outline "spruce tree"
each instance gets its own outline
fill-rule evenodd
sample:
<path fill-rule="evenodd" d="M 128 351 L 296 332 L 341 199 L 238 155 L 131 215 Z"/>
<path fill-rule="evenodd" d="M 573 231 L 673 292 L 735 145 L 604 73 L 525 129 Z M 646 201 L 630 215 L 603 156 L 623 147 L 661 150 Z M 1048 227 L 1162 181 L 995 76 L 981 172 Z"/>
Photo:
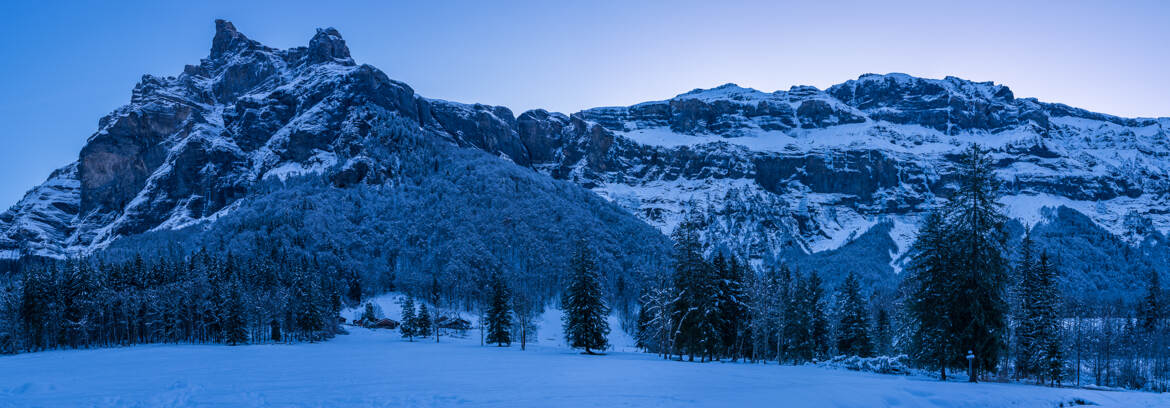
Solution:
<path fill-rule="evenodd" d="M 840 320 L 838 324 L 838 352 L 847 355 L 870 357 L 873 353 L 873 344 L 869 332 L 870 325 L 866 306 L 856 274 L 850 273 L 843 282 L 838 294 L 840 301 Z"/>
<path fill-rule="evenodd" d="M 828 318 L 824 307 L 822 282 L 818 274 L 812 272 L 802 277 L 794 278 L 793 287 L 787 307 L 785 319 L 784 334 L 785 341 L 789 343 L 789 358 L 799 362 L 806 362 L 825 355 L 828 348 Z"/>
<path fill-rule="evenodd" d="M 878 311 L 875 321 L 874 338 L 875 351 L 878 355 L 887 356 L 891 355 L 893 351 L 893 336 L 890 314 L 888 308 L 882 307 Z"/>
<path fill-rule="evenodd" d="M 972 373 L 971 382 L 981 372 L 994 370 L 999 362 L 1001 351 L 1005 348 L 1004 339 L 1008 306 L 1005 299 L 1008 263 L 1006 257 L 1006 218 L 998 201 L 1001 183 L 994 173 L 991 156 L 977 145 L 972 145 L 965 153 L 959 164 L 959 189 L 947 204 L 948 236 L 953 255 L 950 259 L 952 277 L 956 283 L 953 300 L 949 305 L 952 328 L 962 349 L 974 352 L 976 373 Z M 963 352 L 951 355 L 951 365 L 962 366 L 968 364 Z"/>
<path fill-rule="evenodd" d="M 1158 271 L 1151 271 L 1148 276 L 1146 288 L 1146 292 L 1141 303 L 1139 310 L 1139 321 L 1143 330 L 1149 333 L 1155 331 L 1160 325 L 1161 320 L 1164 318 L 1165 310 L 1162 298 L 1162 290 Z"/>
<path fill-rule="evenodd" d="M 585 354 L 594 354 L 594 350 L 601 351 L 608 347 L 607 336 L 609 332 L 608 320 L 609 310 L 602 298 L 602 288 L 593 253 L 586 245 L 584 241 L 579 241 L 570 262 L 569 285 L 562 298 L 562 303 L 565 337 L 570 347 L 584 349 Z"/>
<path fill-rule="evenodd" d="M 721 342 L 720 336 L 721 316 L 718 302 L 721 295 L 717 281 L 715 267 L 703 258 L 703 250 L 698 231 L 699 222 L 696 215 L 692 214 L 671 233 L 675 244 L 674 277 L 675 297 L 671 304 L 671 324 L 673 332 L 673 347 L 680 355 L 685 353 L 693 362 L 695 355 L 699 356 L 701 361 L 712 355 Z"/>
<path fill-rule="evenodd" d="M 955 282 L 950 271 L 946 225 L 940 212 L 932 211 L 926 217 L 920 229 L 918 237 L 911 248 L 912 257 L 908 269 L 908 276 L 904 283 L 908 288 L 907 310 L 914 322 L 911 338 L 915 358 L 926 366 L 938 369 L 942 380 L 946 381 L 946 369 L 953 366 L 953 356 L 959 352 L 949 316 L 950 303 L 954 301 Z"/>
<path fill-rule="evenodd" d="M 1034 300 L 1036 307 L 1035 317 L 1037 321 L 1038 361 L 1035 366 L 1042 375 L 1041 379 L 1047 379 L 1049 383 L 1056 384 L 1062 380 L 1064 365 L 1064 355 L 1061 338 L 1061 326 L 1058 308 L 1059 300 L 1057 277 L 1057 272 L 1049 260 L 1047 251 L 1041 253 L 1035 276 L 1037 282 L 1036 293 Z"/>
<path fill-rule="evenodd" d="M 229 292 L 223 310 L 226 315 L 222 318 L 223 322 L 224 336 L 226 342 L 230 345 L 234 345 L 247 343 L 248 337 L 246 314 L 244 301 L 239 282 L 235 281 L 230 284 Z"/>
<path fill-rule="evenodd" d="M 777 274 L 771 278 L 771 286 L 777 295 L 774 304 L 777 316 L 775 329 L 776 337 L 776 352 L 778 363 L 795 360 L 796 355 L 795 350 L 796 342 L 795 340 L 803 336 L 799 319 L 799 312 L 796 301 L 797 287 L 797 280 L 786 264 L 782 264 Z"/>
<path fill-rule="evenodd" d="M 417 336 L 425 338 L 432 334 L 432 328 L 433 322 L 426 302 L 422 302 L 419 307 L 419 311 L 416 320 L 414 328 L 414 332 Z"/>
<path fill-rule="evenodd" d="M 814 358 L 823 358 L 827 356 L 829 344 L 829 327 L 828 316 L 824 299 L 823 281 L 814 270 L 806 280 L 805 304 L 808 309 L 807 315 L 810 319 L 810 342 Z"/>
<path fill-rule="evenodd" d="M 501 272 L 497 270 L 491 274 L 490 303 L 486 314 L 487 332 L 487 343 L 495 343 L 498 347 L 510 346 L 511 340 L 512 318 L 509 306 L 511 301 L 511 294 Z"/>
<path fill-rule="evenodd" d="M 417 327 L 417 320 L 415 316 L 415 307 L 413 299 L 411 296 L 406 296 L 401 305 L 402 311 L 402 320 L 400 324 L 400 331 L 402 336 L 408 338 L 408 341 L 413 341 L 413 338 L 418 330 Z"/>
<path fill-rule="evenodd" d="M 1028 231 L 1022 239 L 1020 261 L 1016 268 L 1016 288 L 1013 292 L 1017 302 L 1017 324 L 1015 330 L 1015 365 L 1017 377 L 1032 377 L 1039 374 L 1038 357 L 1041 350 L 1040 328 L 1042 323 L 1039 318 L 1037 300 L 1041 297 L 1034 256 L 1034 243 Z"/>
<path fill-rule="evenodd" d="M 745 281 L 745 274 L 746 265 L 740 262 L 737 257 L 733 256 L 720 267 L 716 266 L 716 276 L 719 314 L 720 348 L 720 354 L 732 357 L 733 359 L 738 358 L 743 345 L 742 335 L 748 330 L 748 292 Z"/>
<path fill-rule="evenodd" d="M 932 212 L 922 230 L 914 248 L 916 260 L 912 261 L 909 305 L 917 326 L 915 338 L 921 359 L 927 364 L 941 368 L 944 379 L 946 367 L 967 367 L 966 351 L 973 351 L 976 372 L 969 379 L 974 382 L 980 372 L 994 370 L 1004 349 L 1008 307 L 1005 297 L 1007 274 L 1005 217 L 998 201 L 1001 183 L 995 176 L 989 154 L 977 145 L 971 145 L 958 162 L 958 189 L 943 206 L 940 213 Z"/>

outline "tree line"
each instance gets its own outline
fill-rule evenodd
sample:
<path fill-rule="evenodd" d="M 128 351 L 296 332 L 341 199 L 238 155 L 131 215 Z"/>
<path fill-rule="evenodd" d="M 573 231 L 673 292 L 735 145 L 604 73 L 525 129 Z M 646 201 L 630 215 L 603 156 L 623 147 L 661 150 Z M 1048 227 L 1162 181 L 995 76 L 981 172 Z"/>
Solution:
<path fill-rule="evenodd" d="M 19 273 L 7 275 L 0 285 L 0 351 L 7 353 L 65 348 L 107 347 L 149 343 L 212 343 L 237 344 L 325 340 L 338 332 L 338 316 L 343 304 L 360 298 L 361 288 L 358 280 L 309 259 L 285 256 L 279 253 L 244 257 L 200 251 L 189 255 L 148 259 L 137 257 L 125 262 L 105 262 L 99 259 L 34 262 L 25 263 Z"/>
<path fill-rule="evenodd" d="M 814 271 L 803 273 L 793 271 L 783 264 L 761 273 L 736 256 L 718 250 L 706 257 L 698 233 L 700 229 L 698 217 L 688 216 L 671 235 L 675 241 L 674 273 L 659 278 L 645 290 L 641 298 L 636 331 L 638 345 L 647 351 L 660 354 L 665 358 L 705 361 L 718 360 L 776 361 L 786 363 L 800 363 L 826 359 L 839 353 L 867 357 L 890 348 L 891 332 L 888 310 L 870 306 L 857 275 L 851 273 L 831 296 L 820 276 Z"/>
<path fill-rule="evenodd" d="M 413 304 L 403 306 L 402 335 L 410 339 L 439 333 L 426 304 L 464 309 L 480 314 L 485 342 L 505 347 L 516 341 L 524 348 L 535 331 L 536 318 L 559 297 L 567 344 L 591 354 L 607 350 L 610 312 L 616 312 L 644 350 L 678 360 L 807 363 L 842 355 L 864 357 L 906 354 L 921 368 L 936 370 L 941 377 L 971 367 L 968 378 L 1014 379 L 1052 385 L 1089 384 L 1159 390 L 1170 389 L 1170 336 L 1163 290 L 1158 273 L 1150 272 L 1143 298 L 1132 303 L 1090 304 L 1075 293 L 1061 293 L 1060 255 L 1037 249 L 1030 231 L 1018 243 L 1010 241 L 990 154 L 974 145 L 957 161 L 954 191 L 924 218 L 900 286 L 894 288 L 866 287 L 858 274 L 849 273 L 837 287 L 829 287 L 815 268 L 793 269 L 784 262 L 753 263 L 726 247 L 709 247 L 702 242 L 703 218 L 694 211 L 673 231 L 668 268 L 651 261 L 635 273 L 615 272 L 616 262 L 601 262 L 592 242 L 578 240 L 562 268 L 520 260 L 510 269 L 492 262 L 463 264 L 477 271 L 462 290 L 450 291 L 450 279 L 433 268 L 399 266 L 383 273 L 407 279 L 399 289 L 426 299 L 417 311 Z M 0 278 L 0 352 L 33 351 L 64 347 L 110 346 L 157 342 L 220 343 L 230 344 L 321 340 L 336 334 L 340 308 L 360 302 L 367 277 L 312 258 L 273 250 L 245 256 L 199 251 L 183 255 L 136 256 L 124 261 L 83 260 L 27 262 Z M 530 259 L 517 252 L 507 259 Z M 638 294 L 632 302 L 628 294 L 634 288 Z"/>
<path fill-rule="evenodd" d="M 956 163 L 956 190 L 927 215 L 910 252 L 910 263 L 900 285 L 891 293 L 863 286 L 857 274 L 849 273 L 837 288 L 827 288 L 816 270 L 794 271 L 783 262 L 753 266 L 726 248 L 708 248 L 700 240 L 703 218 L 696 213 L 689 214 L 672 233 L 674 251 L 671 271 L 649 278 L 640 297 L 636 328 L 638 346 L 667 358 L 691 361 L 729 360 L 770 361 L 792 364 L 821 361 L 840 355 L 865 357 L 906 354 L 921 368 L 935 370 L 945 381 L 948 371 L 965 371 L 970 381 L 981 378 L 1012 379 L 1051 385 L 1085 384 L 1166 390 L 1170 374 L 1170 345 L 1163 291 L 1156 272 L 1151 272 L 1143 300 L 1128 304 L 1088 306 L 1074 294 L 1060 292 L 1061 272 L 1055 256 L 1037 248 L 1029 231 L 1018 243 L 1009 241 L 1006 218 L 999 200 L 1001 187 L 988 152 L 973 144 Z"/>
<path fill-rule="evenodd" d="M 561 297 L 560 307 L 562 311 L 563 334 L 567 345 L 573 348 L 582 349 L 585 354 L 594 354 L 605 351 L 609 346 L 608 342 L 610 309 L 605 299 L 604 287 L 596 259 L 596 253 L 585 240 L 578 240 L 571 256 L 566 286 Z M 501 347 L 508 347 L 515 341 L 519 342 L 522 350 L 526 348 L 530 338 L 536 331 L 535 319 L 545 310 L 543 303 L 523 294 L 515 294 L 505 276 L 499 272 L 491 273 L 487 296 L 481 302 L 481 331 L 487 336 L 482 341 Z M 400 330 L 403 337 L 413 342 L 415 336 L 422 337 L 435 333 L 437 342 L 438 325 L 430 317 L 425 301 L 416 311 L 414 297 L 409 295 L 402 300 L 402 319 Z M 374 312 L 367 310 L 366 314 L 372 316 Z"/>

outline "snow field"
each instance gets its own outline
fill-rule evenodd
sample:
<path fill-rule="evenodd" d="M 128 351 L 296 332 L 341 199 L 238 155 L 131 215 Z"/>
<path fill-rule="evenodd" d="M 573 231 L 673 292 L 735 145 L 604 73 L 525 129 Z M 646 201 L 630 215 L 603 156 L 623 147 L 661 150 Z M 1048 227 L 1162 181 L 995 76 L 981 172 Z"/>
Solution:
<path fill-rule="evenodd" d="M 806 366 L 786 366 L 734 363 L 687 363 L 662 360 L 655 355 L 615 350 L 604 356 L 587 356 L 563 347 L 559 334 L 559 313 L 553 311 L 542 316 L 539 343 L 522 352 L 516 344 L 509 348 L 479 347 L 478 330 L 469 331 L 467 337 L 407 342 L 395 331 L 347 327 L 349 334 L 316 344 L 228 346 L 212 345 L 150 345 L 114 349 L 53 351 L 0 357 L 0 407 L 605 407 L 1054 407 L 1080 400 L 1104 407 L 1170 407 L 1170 396 L 1147 393 L 1061 389 L 1011 384 L 940 382 L 926 378 L 871 374 Z M 391 318 L 398 316 L 397 294 L 375 298 Z M 611 339 L 619 350 L 629 348 L 628 337 L 615 326 Z"/>

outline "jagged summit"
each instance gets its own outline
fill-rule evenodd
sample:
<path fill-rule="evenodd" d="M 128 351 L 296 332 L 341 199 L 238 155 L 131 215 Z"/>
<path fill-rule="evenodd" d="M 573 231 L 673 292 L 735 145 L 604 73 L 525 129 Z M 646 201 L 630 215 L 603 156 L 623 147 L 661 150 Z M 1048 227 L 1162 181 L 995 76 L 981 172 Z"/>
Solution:
<path fill-rule="evenodd" d="M 215 21 L 216 29 L 210 53 L 206 61 L 213 72 L 218 67 L 231 63 L 233 58 L 246 58 L 255 53 L 270 54 L 291 65 L 306 64 L 335 63 L 343 65 L 355 65 L 345 41 L 338 30 L 332 27 L 317 29 L 315 35 L 310 39 L 307 47 L 296 47 L 285 50 L 279 50 L 268 47 L 240 33 L 231 21 L 219 19 Z"/>
<path fill-rule="evenodd" d="M 339 32 L 330 26 L 329 28 L 317 29 L 316 35 L 312 38 L 309 44 L 309 55 L 311 63 L 332 62 L 337 62 L 346 65 L 354 65 L 349 50 Z"/>
<path fill-rule="evenodd" d="M 243 50 L 255 48 L 266 48 L 259 43 L 246 37 L 245 35 L 239 32 L 231 22 L 217 18 L 215 22 L 216 31 L 212 41 L 212 47 L 210 53 L 209 58 L 214 59 L 221 58 L 226 54 Z"/>

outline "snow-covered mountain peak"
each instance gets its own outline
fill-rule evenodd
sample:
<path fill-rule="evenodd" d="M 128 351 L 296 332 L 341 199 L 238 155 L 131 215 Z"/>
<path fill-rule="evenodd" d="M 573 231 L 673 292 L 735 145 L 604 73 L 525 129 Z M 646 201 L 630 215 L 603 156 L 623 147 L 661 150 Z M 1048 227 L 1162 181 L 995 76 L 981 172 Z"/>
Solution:
<path fill-rule="evenodd" d="M 697 88 L 693 90 L 675 97 L 674 100 L 689 99 L 696 99 L 706 101 L 713 101 L 720 100 L 754 104 L 763 101 L 774 99 L 774 95 L 750 88 L 741 87 L 733 83 L 728 83 L 714 88 L 706 89 Z"/>
<path fill-rule="evenodd" d="M 536 109 L 516 116 L 509 108 L 424 98 L 372 66 L 355 64 L 341 35 L 331 27 L 317 30 L 306 46 L 280 50 L 252 41 L 221 19 L 208 56 L 175 77 L 143 76 L 128 104 L 103 117 L 79 157 L 0 216 L 0 257 L 21 254 L 61 256 L 100 248 L 128 234 L 214 222 L 254 195 L 257 182 L 317 173 L 341 187 L 392 182 L 400 164 L 385 154 L 395 150 L 393 134 L 418 132 L 445 143 L 482 150 L 511 163 L 589 188 L 667 233 L 692 203 L 708 214 L 704 239 L 758 260 L 768 256 L 820 257 L 861 241 L 870 251 L 850 257 L 878 259 L 874 273 L 894 273 L 920 215 L 952 191 L 955 154 L 972 142 L 988 146 L 1007 189 L 1008 213 L 1030 225 L 1041 225 L 1071 211 L 1130 245 L 1170 231 L 1170 215 L 1160 210 L 1170 205 L 1170 119 L 1128 119 L 1015 96 L 1006 86 L 957 78 L 929 79 L 900 74 L 866 75 L 823 90 L 804 85 L 770 93 L 729 84 L 635 105 L 588 109 L 568 115 Z"/>

